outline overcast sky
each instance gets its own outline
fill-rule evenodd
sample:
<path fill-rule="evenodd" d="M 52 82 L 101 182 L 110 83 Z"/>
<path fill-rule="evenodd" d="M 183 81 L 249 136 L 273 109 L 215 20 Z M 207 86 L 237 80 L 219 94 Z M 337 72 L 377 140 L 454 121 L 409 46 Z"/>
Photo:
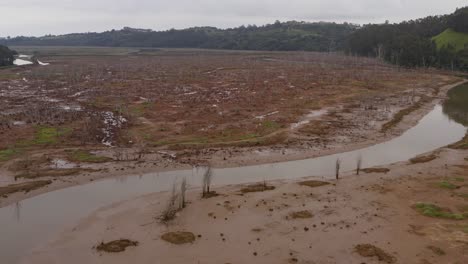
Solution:
<path fill-rule="evenodd" d="M 163 30 L 174 28 L 178 29 L 195 26 L 213 26 L 224 28 L 250 24 L 260 25 L 273 22 L 277 20 L 283 21 L 290 20 L 351 22 L 361 24 L 371 22 L 383 22 L 387 20 L 394 22 L 431 15 L 452 13 L 456 8 L 468 5 L 467 0 L 0 0 L 0 36 L 14 36 L 18 35 L 33 36 L 79 32 L 98 32 L 114 29 L 119 29 L 125 26 Z"/>

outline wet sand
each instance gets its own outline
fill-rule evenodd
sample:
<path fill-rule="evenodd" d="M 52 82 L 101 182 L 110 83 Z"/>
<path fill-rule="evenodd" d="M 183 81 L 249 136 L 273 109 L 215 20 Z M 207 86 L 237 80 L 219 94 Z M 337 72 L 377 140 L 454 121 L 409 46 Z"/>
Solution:
<path fill-rule="evenodd" d="M 199 188 L 189 190 L 187 208 L 179 212 L 176 218 L 166 225 L 157 220 L 167 203 L 170 193 L 158 193 L 118 203 L 101 209 L 67 230 L 51 241 L 47 241 L 23 259 L 21 263 L 201 263 L 380 263 L 377 257 L 365 257 L 356 252 L 355 247 L 360 244 L 370 244 L 383 250 L 394 263 L 468 263 L 468 234 L 466 230 L 468 220 L 452 220 L 427 217 L 414 210 L 414 205 L 420 202 L 436 204 L 456 212 L 468 211 L 464 195 L 468 194 L 468 151 L 443 149 L 435 152 L 437 158 L 429 162 L 414 164 L 404 162 L 391 165 L 387 174 L 376 173 L 349 175 L 340 180 L 329 181 L 329 185 L 313 188 L 299 185 L 296 181 L 279 181 L 267 183 L 277 188 L 270 191 L 243 194 L 239 191 L 243 186 L 214 187 L 220 196 L 201 200 Z M 100 243 L 117 239 L 130 239 L 139 242 L 138 246 L 128 248 L 122 253 L 106 253 L 98 252 L 92 248 Z M 161 239 L 162 234 L 177 231 L 191 231 L 197 238 L 192 244 L 174 245 Z M 292 219 L 291 213 L 306 211 L 312 213 L 312 218 Z M 453 189 L 442 188 L 441 182 L 448 182 L 457 187 Z"/>

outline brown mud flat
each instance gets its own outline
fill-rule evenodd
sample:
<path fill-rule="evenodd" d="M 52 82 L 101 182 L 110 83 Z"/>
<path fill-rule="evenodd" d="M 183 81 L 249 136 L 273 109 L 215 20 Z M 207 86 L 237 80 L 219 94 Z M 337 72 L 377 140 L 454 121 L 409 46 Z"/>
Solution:
<path fill-rule="evenodd" d="M 166 263 L 287 263 L 293 260 L 297 263 L 348 263 L 463 263 L 468 262 L 466 252 L 468 241 L 468 219 L 457 219 L 456 215 L 468 214 L 464 195 L 468 195 L 468 173 L 461 165 L 466 165 L 466 151 L 447 149 L 438 150 L 439 158 L 425 163 L 402 162 L 390 166 L 388 174 L 372 173 L 361 176 L 348 175 L 330 184 L 312 188 L 305 188 L 294 181 L 271 182 L 277 188 L 267 192 L 256 192 L 239 196 L 239 185 L 216 188 L 224 195 L 207 199 L 200 198 L 201 190 L 194 189 L 187 192 L 188 206 L 179 212 L 174 221 L 164 224 L 154 220 L 155 215 L 163 211 L 170 193 L 158 193 L 119 203 L 99 210 L 64 232 L 50 243 L 42 246 L 24 258 L 22 263 L 60 263 L 65 260 L 73 262 L 65 252 L 73 252 L 77 263 L 126 263 L 133 261 L 144 264 L 156 259 Z M 130 252 L 122 252 L 117 259 L 107 255 L 97 256 L 89 247 L 97 242 L 123 236 L 132 237 L 142 243 Z M 188 243 L 175 246 L 160 238 L 165 234 L 189 229 L 197 238 Z M 454 189 L 444 188 L 436 184 L 441 182 L 456 184 L 459 188 Z M 307 211 L 314 216 L 291 219 L 295 212 L 304 217 Z M 423 202 L 425 206 L 421 211 L 414 205 Z"/>

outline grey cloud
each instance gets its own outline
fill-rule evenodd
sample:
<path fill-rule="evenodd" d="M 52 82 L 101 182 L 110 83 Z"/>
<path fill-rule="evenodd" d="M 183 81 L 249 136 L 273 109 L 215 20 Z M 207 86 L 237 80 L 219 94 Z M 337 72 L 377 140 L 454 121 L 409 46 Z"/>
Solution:
<path fill-rule="evenodd" d="M 74 32 L 101 31 L 129 26 L 162 30 L 172 28 L 182 28 L 194 26 L 215 26 L 223 28 L 249 24 L 261 24 L 270 23 L 277 19 L 282 20 L 329 21 L 362 23 L 390 21 L 394 22 L 431 15 L 443 14 L 453 12 L 455 8 L 467 5 L 466 0 L 305 0 L 197 0 L 85 0 L 0 0 L 0 11 L 2 15 L 2 22 L 0 26 L 0 36 L 59 34 Z"/>

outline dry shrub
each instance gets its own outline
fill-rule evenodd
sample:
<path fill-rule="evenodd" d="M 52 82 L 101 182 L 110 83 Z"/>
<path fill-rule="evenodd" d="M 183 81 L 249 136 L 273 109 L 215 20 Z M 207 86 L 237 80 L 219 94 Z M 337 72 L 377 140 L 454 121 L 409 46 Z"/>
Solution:
<path fill-rule="evenodd" d="M 121 240 L 117 240 L 105 243 L 103 242 L 96 247 L 97 251 L 102 251 L 110 253 L 116 253 L 125 251 L 127 247 L 129 247 L 134 246 L 132 247 L 138 246 L 139 243 L 137 241 L 133 241 L 128 239 L 119 239 Z"/>

